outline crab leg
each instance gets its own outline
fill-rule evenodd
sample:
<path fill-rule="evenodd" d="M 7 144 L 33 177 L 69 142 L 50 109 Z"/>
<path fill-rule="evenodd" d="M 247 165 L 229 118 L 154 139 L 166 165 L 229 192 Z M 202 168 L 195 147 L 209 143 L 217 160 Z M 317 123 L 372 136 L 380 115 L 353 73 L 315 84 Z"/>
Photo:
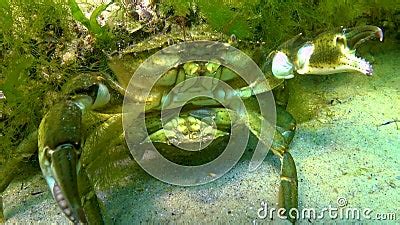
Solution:
<path fill-rule="evenodd" d="M 281 167 L 280 184 L 278 202 L 278 206 L 285 209 L 285 214 L 290 221 L 294 223 L 296 219 L 296 215 L 293 210 L 298 208 L 298 184 L 297 173 L 294 161 L 290 153 L 286 151 L 281 158 Z"/>
<path fill-rule="evenodd" d="M 280 184 L 278 198 L 278 207 L 285 209 L 284 214 L 288 220 L 294 223 L 296 220 L 296 215 L 292 211 L 296 212 L 298 205 L 298 184 L 296 167 L 293 159 L 291 155 L 288 151 L 288 147 L 294 135 L 295 125 L 294 120 L 288 112 L 280 112 L 283 110 L 278 107 L 277 110 L 277 118 L 276 131 L 274 135 L 271 147 L 272 153 L 280 158 L 281 163 Z M 264 144 L 268 144 L 270 140 L 265 138 L 265 135 L 261 135 L 261 127 L 266 121 L 260 114 L 253 112 L 248 112 L 249 122 L 249 128 L 254 135 Z"/>
<path fill-rule="evenodd" d="M 38 135 L 38 131 L 33 132 L 25 139 L 19 145 L 15 151 L 7 162 L 2 169 L 0 173 L 0 193 L 1 195 L 11 182 L 15 176 L 21 172 L 23 167 L 23 162 L 30 158 L 37 151 Z M 3 223 L 5 219 L 4 217 L 3 210 L 2 197 L 0 194 L 0 223 Z"/>

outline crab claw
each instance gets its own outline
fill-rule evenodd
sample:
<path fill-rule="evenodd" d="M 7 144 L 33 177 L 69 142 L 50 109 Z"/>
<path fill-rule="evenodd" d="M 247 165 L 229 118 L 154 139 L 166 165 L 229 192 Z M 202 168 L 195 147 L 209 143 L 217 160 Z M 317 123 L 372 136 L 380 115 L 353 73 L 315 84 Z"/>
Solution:
<path fill-rule="evenodd" d="M 69 144 L 59 145 L 55 150 L 47 150 L 50 160 L 50 164 L 44 169 L 49 172 L 44 176 L 49 186 L 55 200 L 64 213 L 72 222 L 77 223 L 80 221 L 86 223 L 86 218 L 81 205 L 77 184 L 77 165 L 78 157 L 77 152 L 74 146 Z"/>
<path fill-rule="evenodd" d="M 299 74 L 329 74 L 345 72 L 356 72 L 356 71 L 369 76 L 373 74 L 373 69 L 371 64 L 361 57 L 356 56 L 356 49 L 363 43 L 374 38 L 378 38 L 381 42 L 383 39 L 383 32 L 379 27 L 373 26 L 362 26 L 348 29 L 342 29 L 342 31 L 337 33 L 331 32 L 321 34 L 314 40 L 306 43 L 298 49 L 296 59 L 295 58 L 296 72 Z"/>
<path fill-rule="evenodd" d="M 350 53 L 348 57 L 353 61 L 356 67 L 358 67 L 358 71 L 367 75 L 373 75 L 373 70 L 372 65 L 364 59 L 360 57 L 355 56 L 355 51 L 358 47 L 364 43 L 369 40 L 377 39 L 382 42 L 383 40 L 383 31 L 379 27 L 367 25 L 368 26 L 363 26 L 347 29 L 343 29 L 343 33 L 346 38 L 347 44 L 347 48 L 350 49 Z"/>
<path fill-rule="evenodd" d="M 79 107 L 72 102 L 66 102 L 55 106 L 51 109 L 41 122 L 39 130 L 39 161 L 41 169 L 54 198 L 63 212 L 72 222 L 76 224 L 80 222 L 85 223 L 87 222 L 81 203 L 78 189 L 77 176 L 79 169 L 79 165 L 81 130 L 81 111 Z"/>

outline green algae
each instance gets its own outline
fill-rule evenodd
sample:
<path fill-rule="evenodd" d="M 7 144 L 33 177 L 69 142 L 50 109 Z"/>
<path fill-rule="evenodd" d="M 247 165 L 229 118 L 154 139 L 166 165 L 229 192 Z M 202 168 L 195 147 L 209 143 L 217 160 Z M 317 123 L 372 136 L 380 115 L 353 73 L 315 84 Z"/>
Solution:
<path fill-rule="evenodd" d="M 47 0 L 39 1 L 5 1 L 0 2 L 0 12 L 1 16 L 0 29 L 0 56 L 1 60 L 0 67 L 0 88 L 4 93 L 7 98 L 0 101 L 2 114 L 0 130 L 1 136 L 0 146 L 1 156 L 6 157 L 8 152 L 12 150 L 21 140 L 36 129 L 45 110 L 46 94 L 56 91 L 58 85 L 66 78 L 58 76 L 62 73 L 59 67 L 60 62 L 55 59 L 53 46 L 57 45 L 60 42 L 66 42 L 72 39 L 72 34 L 69 26 L 71 21 L 65 16 L 70 13 L 63 2 Z"/>
<path fill-rule="evenodd" d="M 97 21 L 97 19 L 103 11 L 107 9 L 107 7 L 113 3 L 113 1 L 112 1 L 108 4 L 100 4 L 91 14 L 89 19 L 85 16 L 79 7 L 76 1 L 74 0 L 69 0 L 68 3 L 72 15 L 75 20 L 83 24 L 98 40 L 99 41 L 105 43 L 109 42 L 112 38 L 112 33 L 107 30 L 107 27 L 101 27 Z"/>
<path fill-rule="evenodd" d="M 199 11 L 198 14 L 217 31 L 223 32 L 229 35 L 234 34 L 239 38 L 245 39 L 260 40 L 264 41 L 272 48 L 300 32 L 304 32 L 311 36 L 324 31 L 342 26 L 346 27 L 365 24 L 371 24 L 379 22 L 384 17 L 390 17 L 396 14 L 400 8 L 400 3 L 396 1 L 385 0 L 381 1 L 370 0 L 366 1 L 362 0 L 351 1 L 345 0 L 334 1 L 330 0 L 304 0 L 300 1 L 292 0 L 253 0 L 249 1 L 231 0 L 226 0 L 222 1 L 216 0 L 195 0 L 191 1 L 183 0 L 162 0 L 161 5 L 164 10 L 172 8 L 175 14 L 181 16 L 188 16 L 194 11 Z"/>

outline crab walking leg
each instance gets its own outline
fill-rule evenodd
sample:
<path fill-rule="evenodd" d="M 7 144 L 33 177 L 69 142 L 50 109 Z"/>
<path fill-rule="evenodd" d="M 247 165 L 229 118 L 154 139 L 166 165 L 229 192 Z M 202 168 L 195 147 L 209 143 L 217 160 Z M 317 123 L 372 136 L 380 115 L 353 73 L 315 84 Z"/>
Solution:
<path fill-rule="evenodd" d="M 294 161 L 290 153 L 284 151 L 283 156 L 279 156 L 281 159 L 281 167 L 280 184 L 278 200 L 278 206 L 285 209 L 285 214 L 289 220 L 293 223 L 296 221 L 297 214 L 298 200 L 298 184 L 297 173 Z"/>
<path fill-rule="evenodd" d="M 280 158 L 281 162 L 280 186 L 279 191 L 278 202 L 278 206 L 285 209 L 286 215 L 289 220 L 293 223 L 296 221 L 298 215 L 296 215 L 298 204 L 298 185 L 297 172 L 295 164 L 293 159 L 287 148 L 291 142 L 294 136 L 295 132 L 296 124 L 295 120 L 292 115 L 282 108 L 279 105 L 276 109 L 277 113 L 276 129 L 278 133 L 282 136 L 286 144 L 280 148 L 272 147 L 272 152 Z"/>
<path fill-rule="evenodd" d="M 293 138 L 296 126 L 294 118 L 287 112 L 278 106 L 277 108 L 276 129 L 271 147 L 272 153 L 280 158 L 281 163 L 280 180 L 280 184 L 278 198 L 278 207 L 285 209 L 284 214 L 288 220 L 294 223 L 297 217 L 296 213 L 298 208 L 298 184 L 296 167 L 293 159 L 291 155 L 288 151 L 288 147 Z M 261 135 L 261 125 L 267 121 L 257 112 L 248 112 L 249 122 L 249 127 L 253 134 L 263 143 L 267 144 L 269 140 L 264 137 L 266 135 Z"/>
<path fill-rule="evenodd" d="M 276 131 L 274 135 L 271 147 L 273 154 L 279 157 L 281 162 L 280 187 L 278 197 L 278 206 L 285 209 L 284 216 L 294 224 L 297 215 L 295 213 L 298 208 L 298 184 L 296 167 L 293 159 L 291 155 L 288 151 L 288 146 L 293 137 L 295 125 L 289 113 L 285 114 L 277 114 L 277 120 Z M 267 137 L 261 134 L 261 126 L 266 123 L 265 119 L 258 112 L 248 112 L 249 124 L 249 128 L 254 135 L 264 144 L 268 144 L 270 140 L 265 138 Z M 289 119 L 280 117 L 285 117 L 289 115 Z M 277 110 L 278 113 L 281 110 Z"/>
<path fill-rule="evenodd" d="M 274 133 L 273 140 L 270 139 L 266 132 L 270 132 L 272 128 L 261 114 L 252 110 L 247 112 L 248 119 L 247 123 L 250 130 L 260 141 L 262 143 L 268 146 L 272 141 L 271 150 L 273 153 L 281 159 L 281 168 L 279 194 L 278 198 L 279 206 L 280 207 L 285 209 L 285 215 L 293 224 L 295 221 L 297 216 L 295 213 L 298 207 L 298 191 L 296 166 L 291 155 L 288 151 L 288 146 L 293 137 L 296 124 L 290 114 L 286 112 L 281 112 L 282 108 L 278 108 L 277 112 L 280 112 L 277 117 L 276 133 Z M 230 109 L 201 109 L 190 112 L 192 113 L 189 114 L 201 120 L 204 116 L 215 118 L 214 121 L 217 125 L 219 129 L 225 130 L 230 126 L 229 115 L 234 114 Z M 262 131 L 262 125 L 266 130 Z"/>
<path fill-rule="evenodd" d="M 17 148 L 12 154 L 9 161 L 7 161 L 5 165 L 0 174 L 1 175 L 0 186 L 0 194 L 5 190 L 16 175 L 21 172 L 23 162 L 30 158 L 37 150 L 38 136 L 37 138 L 38 132 L 36 131 L 30 134 Z"/>
<path fill-rule="evenodd" d="M 20 173 L 23 167 L 22 164 L 33 155 L 34 155 L 37 150 L 38 146 L 37 147 L 38 139 L 38 132 L 36 131 L 30 134 L 27 138 L 22 141 L 13 153 L 2 169 L 0 173 L 0 223 L 3 223 L 5 220 L 3 211 L 2 194 L 9 185 L 14 178 Z"/>
<path fill-rule="evenodd" d="M 86 171 L 85 168 L 81 168 L 81 169 L 78 175 L 78 188 L 80 193 L 82 205 L 83 208 L 86 216 L 90 224 L 104 224 L 105 222 L 106 221 L 101 213 L 101 206 L 96 194 L 94 192 L 92 188 L 92 184 Z"/>
<path fill-rule="evenodd" d="M 82 149 L 81 164 L 82 162 L 81 170 L 78 176 L 78 186 L 81 196 L 82 205 L 89 222 L 96 224 L 104 223 L 108 224 L 112 223 L 111 218 L 105 213 L 99 216 L 99 212 L 107 212 L 103 201 L 97 199 L 95 185 L 91 185 L 98 183 L 98 176 L 90 176 L 94 174 L 104 174 L 106 170 L 110 170 L 110 167 L 104 165 L 104 159 L 109 160 L 112 155 L 116 154 L 124 159 L 130 157 L 129 152 L 123 151 L 118 153 L 114 151 L 114 147 L 120 144 L 124 144 L 125 142 L 122 126 L 122 113 L 117 113 L 115 114 L 110 114 L 108 118 L 98 127 L 96 127 L 96 132 L 93 132 L 86 137 L 85 144 Z M 114 171 L 121 169 L 121 166 L 113 163 L 112 162 Z M 98 118 L 99 113 L 91 112 Z M 116 136 L 112 134 L 119 134 Z"/>

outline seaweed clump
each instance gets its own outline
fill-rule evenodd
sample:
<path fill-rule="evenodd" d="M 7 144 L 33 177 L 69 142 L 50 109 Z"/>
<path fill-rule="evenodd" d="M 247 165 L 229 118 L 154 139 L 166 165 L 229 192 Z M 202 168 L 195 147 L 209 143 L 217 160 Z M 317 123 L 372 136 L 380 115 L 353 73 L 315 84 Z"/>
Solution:
<path fill-rule="evenodd" d="M 0 89 L 4 95 L 0 102 L 0 156 L 0 162 L 4 162 L 10 154 L 23 139 L 36 130 L 41 118 L 48 108 L 57 98 L 57 92 L 69 73 L 69 68 L 62 66 L 61 52 L 65 51 L 69 42 L 75 37 L 72 31 L 71 20 L 68 16 L 69 12 L 64 1 L 43 0 L 39 1 L 18 1 L 2 0 L 0 5 Z"/>
<path fill-rule="evenodd" d="M 52 105 L 68 97 L 62 95 L 61 88 L 67 80 L 79 73 L 104 72 L 108 70 L 107 63 L 108 54 L 125 45 L 123 41 L 127 39 L 126 43 L 131 44 L 137 35 L 125 31 L 117 26 L 111 26 L 98 23 L 101 15 L 114 1 L 107 4 L 101 4 L 97 6 L 90 12 L 91 16 L 87 17 L 82 10 L 81 4 L 74 0 L 22 0 L 18 1 L 10 0 L 2 0 L 0 4 L 0 87 L 0 165 L 4 165 L 6 161 L 13 157 L 13 153 L 19 144 L 32 133 L 36 131 L 44 115 Z M 119 12 L 126 13 L 128 8 L 121 7 Z M 118 1 L 119 6 L 123 6 L 122 2 Z"/>
<path fill-rule="evenodd" d="M 310 36 L 314 36 L 317 34 L 330 29 L 336 29 L 342 26 L 347 27 L 359 25 L 371 24 L 383 27 L 387 18 L 395 20 L 395 15 L 400 13 L 400 1 L 382 0 L 383 1 L 372 0 L 356 0 L 354 1 L 342 0 L 252 0 L 248 1 L 230 0 L 161 0 L 161 5 L 164 10 L 169 9 L 173 9 L 175 15 L 190 17 L 193 11 L 197 9 L 199 15 L 211 26 L 216 30 L 230 35 L 235 34 L 238 38 L 256 41 L 261 41 L 265 42 L 269 49 L 273 49 L 281 43 L 302 32 Z"/>
<path fill-rule="evenodd" d="M 193 20 L 193 16 L 202 18 L 195 21 L 197 23 L 203 20 L 216 30 L 228 34 L 235 34 L 238 38 L 245 39 L 251 39 L 253 34 L 254 28 L 252 22 L 256 19 L 257 15 L 254 13 L 254 9 L 260 0 L 250 0 L 246 1 L 236 0 L 195 0 L 191 1 L 185 0 L 160 0 L 161 11 L 165 11 L 172 10 L 175 16 L 187 17 L 189 20 Z"/>

